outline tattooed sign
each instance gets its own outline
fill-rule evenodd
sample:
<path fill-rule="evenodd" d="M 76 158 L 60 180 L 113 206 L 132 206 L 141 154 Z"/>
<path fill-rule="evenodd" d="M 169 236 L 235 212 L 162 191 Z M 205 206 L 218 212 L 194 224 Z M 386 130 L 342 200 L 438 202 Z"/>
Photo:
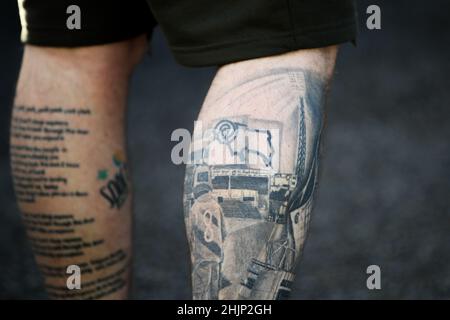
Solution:
<path fill-rule="evenodd" d="M 247 164 L 255 168 L 259 167 L 274 170 L 278 170 L 279 162 L 279 132 L 280 124 L 273 121 L 259 121 L 245 116 L 218 120 L 213 129 L 207 129 L 199 139 L 194 139 L 191 148 L 191 152 L 190 163 L 204 163 L 210 165 L 235 164 Z M 195 132 L 203 132 L 203 125 L 202 121 L 197 121 L 195 127 Z"/>

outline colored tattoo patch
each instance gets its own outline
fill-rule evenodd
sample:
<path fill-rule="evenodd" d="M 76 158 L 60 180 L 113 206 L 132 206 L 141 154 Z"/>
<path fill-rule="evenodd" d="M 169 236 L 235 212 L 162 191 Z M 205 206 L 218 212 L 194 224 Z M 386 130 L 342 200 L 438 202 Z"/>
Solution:
<path fill-rule="evenodd" d="M 113 176 L 108 179 L 108 171 L 105 169 L 98 171 L 98 180 L 107 180 L 106 184 L 100 188 L 100 195 L 107 201 L 111 208 L 120 209 L 126 201 L 128 197 L 129 189 L 129 185 L 127 177 L 127 167 L 125 159 L 123 152 L 115 152 L 112 158 L 113 165 L 118 169 Z"/>
<path fill-rule="evenodd" d="M 100 170 L 98 170 L 97 177 L 98 180 L 106 180 L 108 177 L 108 170 L 104 169 Z"/>

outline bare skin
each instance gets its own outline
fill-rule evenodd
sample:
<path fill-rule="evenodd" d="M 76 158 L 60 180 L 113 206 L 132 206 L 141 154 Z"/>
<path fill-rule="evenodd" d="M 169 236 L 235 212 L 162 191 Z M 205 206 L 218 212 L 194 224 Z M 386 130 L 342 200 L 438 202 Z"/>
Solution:
<path fill-rule="evenodd" d="M 192 254 L 193 299 L 282 299 L 288 294 L 306 234 L 317 176 L 319 146 L 324 114 L 323 103 L 327 86 L 333 71 L 337 47 L 297 51 L 282 55 L 234 63 L 220 68 L 214 80 L 199 116 L 204 127 L 195 131 L 196 136 L 205 135 L 201 152 L 192 147 L 194 162 L 187 167 L 184 198 L 186 226 Z M 11 136 L 11 160 L 17 197 L 32 246 L 50 297 L 60 299 L 124 299 L 128 297 L 132 253 L 131 232 L 131 189 L 124 127 L 129 78 L 146 47 L 145 37 L 139 37 L 125 42 L 77 49 L 49 48 L 26 46 L 13 113 Z M 67 289 L 67 268 L 71 265 L 80 265 L 82 273 L 81 290 Z"/>
<path fill-rule="evenodd" d="M 35 256 L 44 278 L 49 297 L 59 299 L 123 299 L 127 297 L 130 285 L 131 243 L 131 186 L 127 161 L 124 125 L 128 83 L 132 70 L 144 52 L 146 45 L 144 36 L 124 42 L 76 49 L 50 48 L 26 46 L 16 94 L 11 131 L 11 158 L 16 194 Z M 78 265 L 81 269 L 81 290 L 69 290 L 66 284 L 69 276 L 66 272 L 68 265 Z"/>
<path fill-rule="evenodd" d="M 302 50 L 282 55 L 234 63 L 220 68 L 212 84 L 199 115 L 191 151 L 192 164 L 187 165 L 184 196 L 185 218 L 191 251 L 193 292 L 193 299 L 282 299 L 288 296 L 295 272 L 295 267 L 302 252 L 313 202 L 313 196 L 317 180 L 320 140 L 324 118 L 324 103 L 327 87 L 333 71 L 338 47 L 329 47 L 324 49 Z"/>

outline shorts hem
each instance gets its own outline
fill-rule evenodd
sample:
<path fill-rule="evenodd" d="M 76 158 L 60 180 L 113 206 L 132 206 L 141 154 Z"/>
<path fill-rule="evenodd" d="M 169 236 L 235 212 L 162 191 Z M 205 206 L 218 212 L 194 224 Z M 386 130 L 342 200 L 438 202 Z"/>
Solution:
<path fill-rule="evenodd" d="M 218 65 L 222 65 L 234 62 L 274 55 L 302 49 L 308 49 L 319 48 L 338 44 L 356 40 L 357 32 L 357 28 L 355 23 L 351 23 L 340 27 L 332 26 L 325 29 L 300 32 L 287 32 L 278 36 L 265 38 L 255 39 L 247 41 L 237 41 L 224 44 L 213 44 L 206 47 L 171 47 L 177 62 L 185 66 L 194 67 L 200 67 Z"/>
<path fill-rule="evenodd" d="M 131 30 L 127 31 L 119 30 L 116 32 L 109 30 L 104 33 L 94 30 L 87 31 L 85 30 L 75 30 L 69 31 L 65 30 L 45 29 L 34 29 L 28 28 L 26 39 L 22 39 L 22 43 L 36 46 L 55 47 L 78 47 L 99 45 L 106 44 L 128 40 L 143 34 L 151 35 L 151 31 L 139 29 L 140 30 Z"/>

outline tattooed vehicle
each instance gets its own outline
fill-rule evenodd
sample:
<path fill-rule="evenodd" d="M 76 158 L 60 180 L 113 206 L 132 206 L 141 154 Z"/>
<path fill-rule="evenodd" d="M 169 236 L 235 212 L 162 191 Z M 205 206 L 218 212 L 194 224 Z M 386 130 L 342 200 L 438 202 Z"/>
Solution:
<path fill-rule="evenodd" d="M 297 176 L 289 174 L 275 174 L 270 170 L 253 170 L 244 165 L 232 165 L 212 166 L 203 165 L 195 167 L 192 200 L 193 200 L 205 193 L 211 194 L 211 199 L 220 205 L 225 216 L 230 217 L 243 216 L 247 218 L 263 219 L 270 222 L 285 223 L 286 200 L 285 202 L 286 195 L 290 193 L 295 189 L 297 182 Z"/>
<path fill-rule="evenodd" d="M 219 248 L 214 241 L 224 240 L 228 229 L 224 225 L 229 225 L 233 230 L 232 218 L 263 220 L 275 226 L 266 245 L 257 258 L 252 259 L 248 270 L 248 277 L 243 281 L 240 295 L 247 298 L 268 299 L 272 297 L 274 288 L 278 288 L 277 298 L 283 298 L 290 292 L 290 288 L 294 275 L 290 272 L 294 266 L 296 243 L 303 243 L 294 236 L 303 234 L 294 230 L 303 216 L 299 209 L 288 213 L 289 199 L 296 190 L 297 180 L 296 175 L 280 174 L 273 175 L 269 172 L 256 171 L 238 166 L 199 166 L 194 169 L 194 182 L 193 187 L 191 215 L 196 218 L 197 227 L 201 226 L 205 229 L 204 234 L 196 232 L 197 239 L 205 239 L 206 246 L 216 253 L 217 273 L 223 260 L 221 250 L 212 248 Z M 308 184 L 311 193 L 314 182 L 312 175 Z M 207 229 L 208 223 L 204 221 L 210 221 L 209 228 L 209 235 Z M 198 222 L 199 217 L 204 220 Z"/>

